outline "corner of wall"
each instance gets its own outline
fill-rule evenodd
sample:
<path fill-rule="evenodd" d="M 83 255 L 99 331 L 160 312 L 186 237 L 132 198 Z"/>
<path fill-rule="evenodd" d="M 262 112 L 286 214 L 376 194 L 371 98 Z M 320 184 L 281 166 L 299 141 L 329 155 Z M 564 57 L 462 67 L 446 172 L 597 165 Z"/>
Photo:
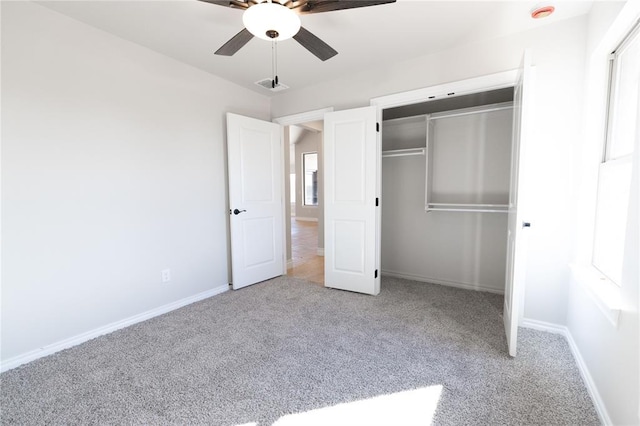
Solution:
<path fill-rule="evenodd" d="M 597 413 L 603 425 L 611 425 L 612 423 L 603 400 L 599 392 L 594 380 L 580 351 L 570 331 L 567 326 L 561 325 L 530 319 L 524 318 L 521 323 L 521 327 L 562 335 L 566 339 L 579 371 L 583 380 L 588 393 L 591 398 Z"/>

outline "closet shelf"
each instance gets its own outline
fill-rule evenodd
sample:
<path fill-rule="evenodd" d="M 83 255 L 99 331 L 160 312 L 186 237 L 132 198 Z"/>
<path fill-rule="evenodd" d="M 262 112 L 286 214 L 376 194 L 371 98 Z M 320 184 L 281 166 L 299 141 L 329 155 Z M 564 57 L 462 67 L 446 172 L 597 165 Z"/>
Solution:
<path fill-rule="evenodd" d="M 446 203 L 428 203 L 425 207 L 425 211 L 448 211 L 452 212 L 456 211 L 461 212 L 479 212 L 502 213 L 508 212 L 508 204 L 468 204 Z"/>
<path fill-rule="evenodd" d="M 425 155 L 426 151 L 426 148 L 421 148 L 402 149 L 382 151 L 382 157 L 395 157 L 408 156 L 421 155 Z"/>

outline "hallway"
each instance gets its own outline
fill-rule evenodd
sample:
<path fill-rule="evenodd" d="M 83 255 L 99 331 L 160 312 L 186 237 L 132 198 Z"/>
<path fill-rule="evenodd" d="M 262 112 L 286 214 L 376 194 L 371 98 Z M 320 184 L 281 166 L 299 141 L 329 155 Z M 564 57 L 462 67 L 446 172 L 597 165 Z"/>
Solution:
<path fill-rule="evenodd" d="M 292 217 L 291 222 L 292 260 L 292 266 L 287 270 L 287 275 L 298 278 L 304 279 L 320 285 L 324 285 L 324 257 L 317 254 L 318 244 L 318 226 L 317 222 L 303 221 L 299 221 Z"/>

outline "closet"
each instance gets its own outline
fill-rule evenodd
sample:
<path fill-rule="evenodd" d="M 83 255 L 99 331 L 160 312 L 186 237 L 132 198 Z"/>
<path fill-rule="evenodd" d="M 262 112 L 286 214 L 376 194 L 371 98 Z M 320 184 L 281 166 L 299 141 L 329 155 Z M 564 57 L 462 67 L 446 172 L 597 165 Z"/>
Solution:
<path fill-rule="evenodd" d="M 381 253 L 382 273 L 386 275 L 503 294 L 505 283 L 507 228 L 507 212 L 509 196 L 512 136 L 513 88 L 506 88 L 492 91 L 387 109 L 383 113 L 382 140 L 382 219 Z"/>

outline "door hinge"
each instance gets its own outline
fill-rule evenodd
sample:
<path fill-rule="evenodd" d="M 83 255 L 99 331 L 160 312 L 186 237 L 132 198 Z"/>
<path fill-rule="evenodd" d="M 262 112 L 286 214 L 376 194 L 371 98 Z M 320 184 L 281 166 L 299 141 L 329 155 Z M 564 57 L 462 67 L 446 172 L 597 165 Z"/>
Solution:
<path fill-rule="evenodd" d="M 378 270 L 376 269 L 374 273 L 374 278 L 377 278 L 378 276 Z"/>
<path fill-rule="evenodd" d="M 378 207 L 379 205 L 379 198 L 376 198 L 375 201 L 375 206 Z"/>
<path fill-rule="evenodd" d="M 380 123 L 378 122 L 376 122 L 376 132 L 380 132 Z"/>

